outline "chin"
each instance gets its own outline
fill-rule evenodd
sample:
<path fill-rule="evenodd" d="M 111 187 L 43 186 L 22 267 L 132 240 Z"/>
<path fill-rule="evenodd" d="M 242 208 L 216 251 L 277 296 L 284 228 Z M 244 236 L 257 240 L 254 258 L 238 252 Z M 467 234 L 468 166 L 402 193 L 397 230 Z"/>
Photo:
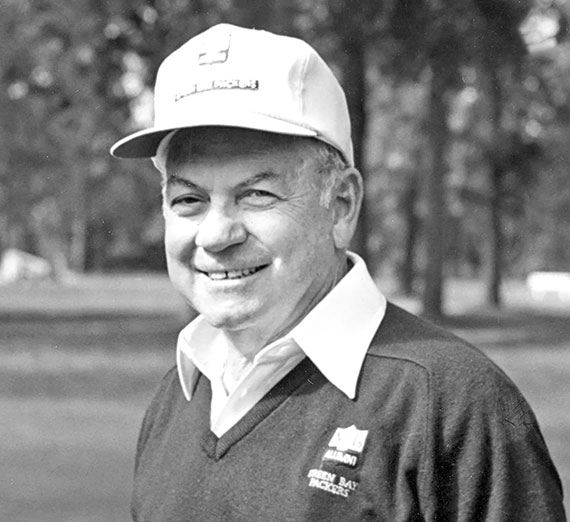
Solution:
<path fill-rule="evenodd" d="M 214 327 L 226 330 L 241 330 L 250 326 L 255 322 L 255 315 L 253 312 L 244 310 L 236 311 L 236 307 L 232 307 L 232 309 L 226 310 L 220 310 L 219 308 L 215 310 L 203 310 L 197 309 L 203 316 L 208 323 Z"/>

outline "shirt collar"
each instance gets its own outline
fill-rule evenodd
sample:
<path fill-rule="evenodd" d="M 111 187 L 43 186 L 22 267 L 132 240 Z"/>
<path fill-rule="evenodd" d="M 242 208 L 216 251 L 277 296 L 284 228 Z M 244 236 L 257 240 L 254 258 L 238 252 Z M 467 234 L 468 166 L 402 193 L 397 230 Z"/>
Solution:
<path fill-rule="evenodd" d="M 370 275 L 364 262 L 358 255 L 349 252 L 348 256 L 354 265 L 339 282 L 307 315 L 301 322 L 282 339 L 274 342 L 272 346 L 278 345 L 285 339 L 293 339 L 329 381 L 350 398 L 355 398 L 358 379 L 367 350 L 385 314 L 386 308 L 386 299 L 376 286 Z M 197 375 L 196 369 L 207 375 L 215 375 L 222 371 L 225 350 L 219 330 L 208 324 L 200 315 L 180 332 L 177 347 L 177 365 L 182 388 L 187 399 L 190 400 Z"/>
<path fill-rule="evenodd" d="M 355 264 L 345 276 L 309 313 L 304 319 L 290 334 L 306 354 L 329 381 L 343 392 L 350 398 L 355 398 L 357 382 L 364 359 L 370 344 L 385 314 L 386 308 L 386 299 L 376 286 L 369 273 L 363 260 L 355 254 L 349 253 L 349 259 Z"/>

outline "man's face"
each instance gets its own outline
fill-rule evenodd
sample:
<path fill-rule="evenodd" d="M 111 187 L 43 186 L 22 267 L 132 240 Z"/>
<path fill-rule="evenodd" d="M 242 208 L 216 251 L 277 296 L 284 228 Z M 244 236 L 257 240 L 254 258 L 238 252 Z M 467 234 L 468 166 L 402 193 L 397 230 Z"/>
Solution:
<path fill-rule="evenodd" d="M 164 194 L 164 206 L 166 233 L 165 241 L 169 275 L 174 285 L 197 311 L 203 314 L 208 322 L 229 332 L 249 332 L 266 343 L 283 334 L 298 322 L 335 284 L 343 267 L 343 259 L 334 248 L 332 211 L 320 205 L 320 185 L 315 160 L 306 161 L 301 173 L 297 173 L 301 158 L 309 154 L 300 142 L 268 139 L 268 135 L 248 133 L 237 142 L 230 135 L 223 145 L 203 150 L 181 166 L 169 168 Z M 234 128 L 229 134 L 243 132 Z"/>

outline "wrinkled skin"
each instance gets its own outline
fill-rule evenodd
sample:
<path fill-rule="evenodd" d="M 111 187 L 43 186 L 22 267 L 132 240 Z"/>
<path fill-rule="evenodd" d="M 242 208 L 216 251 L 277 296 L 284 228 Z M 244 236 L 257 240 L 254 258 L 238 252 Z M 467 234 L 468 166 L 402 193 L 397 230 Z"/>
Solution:
<path fill-rule="evenodd" d="M 305 161 L 299 173 L 300 157 L 307 152 L 298 141 L 272 143 L 266 134 L 249 134 L 239 140 L 228 139 L 224 145 L 205 149 L 182 164 L 169 169 L 164 190 L 165 241 L 169 275 L 174 285 L 194 308 L 212 325 L 222 329 L 243 354 L 253 354 L 292 328 L 326 295 L 346 271 L 346 248 L 354 230 L 361 188 L 358 172 L 350 168 L 334 193 L 330 204 L 327 208 L 320 203 L 321 190 L 315 160 Z M 238 133 L 243 131 L 232 129 L 223 132 Z"/>

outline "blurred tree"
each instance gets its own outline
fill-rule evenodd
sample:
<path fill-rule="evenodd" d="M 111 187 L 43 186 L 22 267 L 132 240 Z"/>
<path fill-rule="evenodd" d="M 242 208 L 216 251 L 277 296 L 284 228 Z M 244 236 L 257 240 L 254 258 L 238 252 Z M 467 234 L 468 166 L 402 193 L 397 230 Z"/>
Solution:
<path fill-rule="evenodd" d="M 61 240 L 59 229 L 63 216 L 53 198 L 53 186 L 61 183 L 60 161 L 53 148 L 52 137 L 45 132 L 45 126 L 59 105 L 51 94 L 54 77 L 42 63 L 49 61 L 59 48 L 60 42 L 54 38 L 44 38 L 41 27 L 48 15 L 41 10 L 34 24 L 27 22 L 32 7 L 29 2 L 10 2 L 4 5 L 3 15 L 0 19 L 3 55 L 1 103 L 3 117 L 0 122 L 2 144 L 5 152 L 0 180 L 6 206 L 2 206 L 4 217 L 4 247 L 12 246 L 28 249 L 35 235 L 46 239 L 36 248 L 51 261 L 57 275 L 66 272 L 67 266 L 58 250 Z"/>
<path fill-rule="evenodd" d="M 384 2 L 363 1 L 356 7 L 347 0 L 192 0 L 82 0 L 62 3 L 51 0 L 3 0 L 0 21 L 0 147 L 0 247 L 17 246 L 48 256 L 59 273 L 86 268 L 93 269 L 129 262 L 131 266 L 162 266 L 159 181 L 148 161 L 122 162 L 109 158 L 107 148 L 117 138 L 151 122 L 151 92 L 158 65 L 166 55 L 192 35 L 221 20 L 300 36 L 315 46 L 335 70 L 345 88 L 352 117 L 356 162 L 366 176 L 366 202 L 355 246 L 372 264 L 397 268 L 404 291 L 411 292 L 421 272 L 423 309 L 432 317 L 441 314 L 445 261 L 452 260 L 458 274 L 463 262 L 476 271 L 485 266 L 490 300 L 499 302 L 500 270 L 513 266 L 529 250 L 533 265 L 547 265 L 551 256 L 559 267 L 570 255 L 560 246 L 564 233 L 553 232 L 551 224 L 562 217 L 569 204 L 565 194 L 563 153 L 568 146 L 568 53 L 559 42 L 566 35 L 566 2 L 543 0 L 530 13 L 524 35 L 535 34 L 534 47 L 543 51 L 525 59 L 519 29 L 531 1 L 503 0 L 408 0 Z M 556 20 L 555 50 L 544 51 L 552 39 L 543 23 Z M 548 206 L 547 193 L 556 195 L 556 209 Z M 537 168 L 537 143 L 545 152 Z M 456 123 L 462 112 L 467 113 L 462 126 Z M 532 187 L 542 191 L 531 196 Z M 541 176 L 530 176 L 534 168 Z"/>
<path fill-rule="evenodd" d="M 520 122 L 522 115 L 520 110 L 512 114 L 506 114 L 508 109 L 507 100 L 516 96 L 517 86 L 521 80 L 521 64 L 526 55 L 526 48 L 519 30 L 522 23 L 528 12 L 528 7 L 497 3 L 481 3 L 486 19 L 486 35 L 482 48 L 480 63 L 480 68 L 486 84 L 485 89 L 489 107 L 488 111 L 490 124 L 487 146 L 487 157 L 490 180 L 489 216 L 486 283 L 488 304 L 500 307 L 504 248 L 502 207 L 506 198 L 505 187 L 508 174 L 513 173 L 523 176 L 529 172 L 523 167 L 538 153 L 533 143 L 525 145 L 521 130 Z M 516 102 L 509 105 L 516 106 Z"/>
<path fill-rule="evenodd" d="M 553 69 L 559 72 L 564 69 L 559 62 L 554 68 L 549 60 L 527 54 L 520 36 L 516 35 L 505 41 L 503 18 L 517 18 L 520 31 L 528 42 L 525 28 L 536 15 L 534 7 L 522 22 L 522 13 L 499 13 L 490 19 L 483 44 L 472 69 L 468 75 L 471 79 L 456 100 L 459 112 L 472 112 L 471 117 L 456 116 L 455 142 L 463 142 L 462 146 L 471 156 L 470 165 L 466 177 L 470 181 L 461 189 L 464 202 L 476 212 L 482 208 L 488 210 L 488 215 L 469 225 L 481 242 L 477 248 L 485 269 L 487 302 L 495 307 L 501 304 L 501 287 L 502 273 L 524 255 L 524 240 L 528 226 L 525 214 L 539 179 L 539 163 L 543 165 L 548 161 L 546 150 L 548 146 L 546 134 L 540 129 L 553 126 L 553 121 L 568 112 L 565 107 L 560 111 L 554 107 L 550 89 L 539 89 Z M 464 215 L 467 221 L 473 221 L 473 211 Z M 456 178 L 460 169 L 454 165 Z M 564 83 L 557 81 L 557 90 Z M 556 29 L 547 39 L 556 34 Z M 538 40 L 544 45 L 542 37 Z"/>
<path fill-rule="evenodd" d="M 570 45 L 568 41 L 567 20 L 570 13 L 570 6 L 565 3 L 546 2 L 534 12 L 550 31 L 538 31 L 538 37 L 531 38 L 531 56 L 525 66 L 521 92 L 526 117 L 524 128 L 540 146 L 542 151 L 539 162 L 535 162 L 536 176 L 531 190 L 525 194 L 524 204 L 526 209 L 519 230 L 524 232 L 525 240 L 521 257 L 523 274 L 536 269 L 569 271 L 570 265 L 570 248 L 568 218 L 570 207 L 570 186 L 568 182 L 568 168 L 570 144 L 570 135 L 568 131 L 570 120 Z M 554 19 L 556 24 L 549 23 Z"/>
<path fill-rule="evenodd" d="M 74 269 L 82 269 L 85 244 L 85 231 L 89 213 L 85 198 L 87 178 L 95 156 L 101 148 L 99 135 L 105 127 L 99 119 L 101 112 L 95 91 L 101 82 L 93 67 L 97 41 L 93 36 L 98 34 L 100 21 L 91 15 L 88 3 L 63 4 L 46 1 L 40 2 L 7 2 L 4 6 L 2 35 L 9 41 L 1 73 L 2 101 L 11 117 L 1 121 L 3 143 L 10 152 L 10 161 L 5 163 L 2 175 L 8 198 L 14 206 L 10 213 L 12 218 L 7 235 L 16 246 L 34 249 L 51 260 L 56 275 L 64 277 L 70 264 Z M 30 234 L 35 236 L 34 247 L 29 241 Z"/>
<path fill-rule="evenodd" d="M 462 69 L 471 64 L 477 64 L 477 58 L 483 50 L 497 43 L 511 51 L 503 57 L 506 62 L 519 60 L 524 51 L 518 31 L 520 23 L 529 8 L 529 4 L 513 1 L 489 2 L 485 0 L 454 2 L 433 2 L 422 0 L 408 0 L 397 4 L 391 24 L 394 36 L 401 45 L 399 60 L 393 64 L 400 76 L 419 77 L 420 72 L 427 81 L 428 96 L 424 122 L 426 141 L 425 163 L 422 168 L 425 205 L 423 221 L 426 246 L 422 303 L 424 314 L 436 318 L 442 314 L 443 279 L 446 246 L 445 235 L 448 216 L 446 192 L 446 176 L 451 139 L 449 123 L 451 101 L 463 86 Z"/>

